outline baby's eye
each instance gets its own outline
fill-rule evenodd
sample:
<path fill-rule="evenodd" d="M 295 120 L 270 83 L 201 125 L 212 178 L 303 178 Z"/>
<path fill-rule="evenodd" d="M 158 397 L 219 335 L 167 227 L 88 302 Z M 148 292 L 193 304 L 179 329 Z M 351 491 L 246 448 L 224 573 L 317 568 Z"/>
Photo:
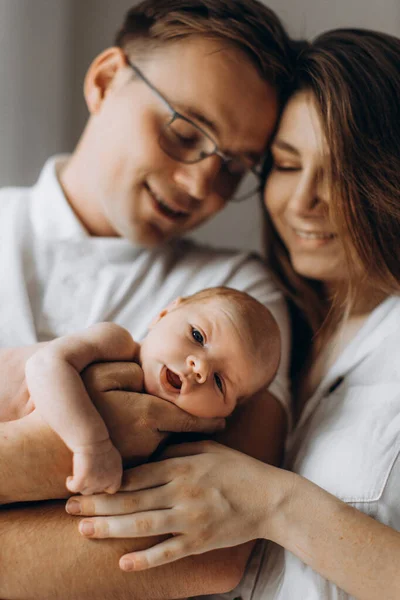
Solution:
<path fill-rule="evenodd" d="M 222 393 L 223 391 L 223 385 L 221 377 L 217 374 L 214 374 L 214 379 L 216 383 L 217 386 Z"/>
<path fill-rule="evenodd" d="M 200 331 L 194 328 L 192 328 L 192 336 L 194 340 L 198 343 L 202 345 L 204 344 L 204 338 Z"/>

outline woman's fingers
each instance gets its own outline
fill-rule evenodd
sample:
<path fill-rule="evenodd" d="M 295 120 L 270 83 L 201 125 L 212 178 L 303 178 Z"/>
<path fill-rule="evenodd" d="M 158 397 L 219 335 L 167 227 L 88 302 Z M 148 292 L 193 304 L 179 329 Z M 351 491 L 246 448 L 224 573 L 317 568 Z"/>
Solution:
<path fill-rule="evenodd" d="M 146 550 L 130 553 L 122 556 L 119 562 L 120 568 L 124 571 L 139 571 L 173 562 L 190 554 L 182 536 L 175 536 L 156 545 Z"/>
<path fill-rule="evenodd" d="M 66 505 L 66 511 L 70 514 L 85 516 L 122 515 L 133 513 L 137 513 L 141 511 L 168 508 L 168 502 L 165 491 L 164 486 L 144 490 L 136 492 L 119 492 L 113 495 L 107 494 L 98 494 L 91 496 L 76 496 L 70 498 Z"/>
<path fill-rule="evenodd" d="M 165 499 L 162 491 L 164 486 L 179 474 L 186 473 L 191 466 L 184 464 L 180 465 L 175 462 L 181 459 L 171 459 L 163 462 L 147 464 L 125 471 L 122 485 L 118 493 L 111 495 L 99 494 L 91 496 L 73 496 L 67 501 L 66 510 L 69 514 L 80 515 L 118 515 L 156 508 L 165 508 Z"/>
<path fill-rule="evenodd" d="M 173 446 L 167 449 L 165 455 L 170 454 L 174 458 L 168 458 L 159 462 L 146 464 L 125 471 L 121 488 L 117 494 L 111 496 L 102 494 L 91 496 L 75 496 L 70 498 L 66 505 L 66 511 L 70 514 L 90 516 L 105 515 L 117 515 L 159 508 L 168 508 L 165 486 L 171 482 L 181 480 L 189 481 L 195 475 L 196 465 L 191 456 L 204 454 L 208 449 L 218 451 L 221 446 L 213 442 L 199 442 Z M 170 498 L 169 502 L 176 502 L 183 490 L 178 486 L 178 493 L 175 498 Z"/>
<path fill-rule="evenodd" d="M 82 520 L 79 525 L 79 530 L 82 535 L 93 538 L 114 538 L 143 537 L 168 534 L 173 530 L 182 525 L 178 516 L 168 509 L 166 510 L 155 510 L 117 516 L 109 517 L 99 517 Z"/>

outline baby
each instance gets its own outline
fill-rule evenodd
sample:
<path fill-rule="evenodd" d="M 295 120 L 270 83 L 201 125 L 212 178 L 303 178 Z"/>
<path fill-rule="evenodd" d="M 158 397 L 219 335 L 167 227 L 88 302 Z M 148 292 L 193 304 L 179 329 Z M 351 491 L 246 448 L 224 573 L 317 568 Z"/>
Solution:
<path fill-rule="evenodd" d="M 162 398 L 199 417 L 228 417 L 236 406 L 270 384 L 278 367 L 280 355 L 280 337 L 278 327 L 270 312 L 260 303 L 245 293 L 227 288 L 209 288 L 186 298 L 178 298 L 160 313 L 150 326 L 148 333 L 140 345 L 134 341 L 128 331 L 113 323 L 99 323 L 80 333 L 65 336 L 48 343 L 28 360 L 26 366 L 26 380 L 32 401 L 43 417 L 73 453 L 73 475 L 67 478 L 67 488 L 74 493 L 88 494 L 105 492 L 114 493 L 119 489 L 122 475 L 122 458 L 112 442 L 105 424 L 85 389 L 80 373 L 91 363 L 118 359 L 139 362 L 143 371 L 143 388 L 148 393 Z"/>

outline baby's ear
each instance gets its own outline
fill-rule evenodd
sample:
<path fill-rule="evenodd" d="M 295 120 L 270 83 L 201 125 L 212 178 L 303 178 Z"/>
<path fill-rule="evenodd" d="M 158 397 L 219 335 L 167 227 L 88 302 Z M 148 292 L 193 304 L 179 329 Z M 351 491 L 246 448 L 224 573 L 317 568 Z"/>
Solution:
<path fill-rule="evenodd" d="M 181 297 L 177 297 L 176 299 L 171 302 L 154 318 L 152 320 L 149 326 L 149 329 L 151 329 L 166 315 L 175 309 L 183 302 L 183 298 Z"/>

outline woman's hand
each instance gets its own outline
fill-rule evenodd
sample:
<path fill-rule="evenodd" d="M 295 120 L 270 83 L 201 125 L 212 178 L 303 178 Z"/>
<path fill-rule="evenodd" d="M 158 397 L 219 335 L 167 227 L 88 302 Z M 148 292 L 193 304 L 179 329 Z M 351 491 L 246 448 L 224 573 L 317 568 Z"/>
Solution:
<path fill-rule="evenodd" d="M 138 467 L 127 471 L 120 493 L 112 497 L 105 495 L 71 498 L 67 504 L 67 513 L 84 515 L 109 515 L 83 520 L 80 524 L 80 532 L 90 538 L 125 538 L 169 534 L 174 535 L 149 549 L 122 556 L 119 566 L 124 570 L 141 570 L 168 563 L 189 555 L 202 553 L 215 549 L 237 545 L 266 535 L 270 527 L 269 519 L 278 504 L 282 486 L 275 486 L 277 493 L 272 493 L 274 486 L 269 484 L 283 472 L 241 453 L 214 442 L 207 441 L 170 447 L 165 453 L 168 459 Z"/>

